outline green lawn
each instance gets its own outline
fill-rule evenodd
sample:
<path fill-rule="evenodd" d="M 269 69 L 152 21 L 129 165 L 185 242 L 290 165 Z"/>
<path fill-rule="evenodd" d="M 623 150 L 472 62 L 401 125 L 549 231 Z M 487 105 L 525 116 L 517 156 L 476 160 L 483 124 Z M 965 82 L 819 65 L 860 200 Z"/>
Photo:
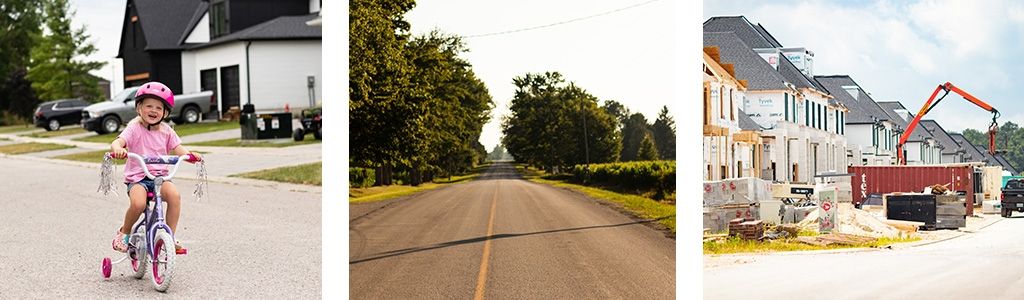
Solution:
<path fill-rule="evenodd" d="M 174 128 L 179 137 L 197 134 L 234 129 L 239 130 L 239 123 L 232 121 L 226 121 L 224 122 L 205 122 L 190 124 L 176 125 Z M 116 137 L 118 133 L 109 133 L 111 134 L 96 135 L 74 139 L 77 141 L 104 143 L 111 143 Z"/>
<path fill-rule="evenodd" d="M 258 171 L 233 175 L 230 177 L 240 177 L 264 180 L 321 186 L 322 182 L 322 162 L 313 163 Z"/>
<path fill-rule="evenodd" d="M 653 220 L 675 232 L 676 230 L 676 205 L 660 202 L 652 199 L 630 194 L 626 194 L 594 187 L 580 185 L 561 180 L 547 179 L 543 178 L 544 172 L 533 169 L 527 170 L 521 166 L 516 166 L 517 171 L 521 172 L 527 180 L 538 183 L 546 184 L 558 187 L 570 188 L 581 192 L 591 197 L 606 200 L 621 205 L 624 209 L 637 216 L 644 219 Z"/>
<path fill-rule="evenodd" d="M 31 142 L 29 143 L 23 143 L 0 146 L 0 153 L 11 154 L 13 155 L 29 153 L 46 151 L 73 148 L 74 146 L 56 144 L 44 143 L 39 143 Z"/>
<path fill-rule="evenodd" d="M 424 183 L 415 187 L 408 185 L 377 186 L 364 188 L 349 188 L 349 203 L 362 203 L 386 200 L 430 190 L 448 185 L 475 179 L 488 168 L 491 164 L 485 164 L 480 166 L 475 167 L 470 174 L 442 178 L 436 178 L 432 183 Z"/>
<path fill-rule="evenodd" d="M 704 242 L 703 249 L 704 254 L 754 253 L 793 251 L 805 251 L 856 248 L 879 248 L 898 243 L 912 242 L 921 240 L 921 237 L 906 237 L 908 236 L 893 238 L 884 237 L 873 241 L 858 245 L 846 245 L 834 244 L 826 246 L 819 246 L 802 243 L 793 239 L 785 239 L 765 241 L 744 240 L 734 236 L 720 242 L 716 241 L 710 241 Z"/>
<path fill-rule="evenodd" d="M 21 136 L 37 138 L 48 138 L 62 136 L 77 134 L 86 133 L 87 131 L 80 127 L 69 128 L 65 127 L 66 128 L 56 131 L 44 131 L 26 134 L 22 134 Z"/>
<path fill-rule="evenodd" d="M 267 141 L 246 141 L 244 142 L 238 138 L 229 139 L 219 140 L 185 144 L 189 146 L 204 146 L 227 147 L 275 147 L 277 148 L 309 144 L 320 143 L 322 142 L 320 140 L 310 139 L 306 139 L 300 142 L 296 142 L 292 140 L 280 143 Z"/>
<path fill-rule="evenodd" d="M 32 130 L 37 128 L 30 124 L 25 124 L 27 125 L 14 125 L 4 126 L 0 127 L 0 134 L 12 133 Z"/>

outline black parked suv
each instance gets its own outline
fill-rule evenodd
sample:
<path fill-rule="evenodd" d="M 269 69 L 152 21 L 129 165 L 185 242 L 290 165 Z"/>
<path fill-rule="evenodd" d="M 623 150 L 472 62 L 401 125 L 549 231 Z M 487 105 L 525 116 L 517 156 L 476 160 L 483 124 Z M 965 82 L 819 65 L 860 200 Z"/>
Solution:
<path fill-rule="evenodd" d="M 92 103 L 79 99 L 62 99 L 53 101 L 45 102 L 39 105 L 35 111 L 34 118 L 34 122 L 36 126 L 51 131 L 59 130 L 64 125 L 72 124 L 76 125 L 80 123 L 82 116 L 82 110 Z"/>

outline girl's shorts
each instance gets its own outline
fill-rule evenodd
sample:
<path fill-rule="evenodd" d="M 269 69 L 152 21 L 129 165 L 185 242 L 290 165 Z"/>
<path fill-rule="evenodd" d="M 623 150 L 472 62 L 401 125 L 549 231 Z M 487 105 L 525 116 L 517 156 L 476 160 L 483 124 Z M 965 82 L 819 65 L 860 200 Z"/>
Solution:
<path fill-rule="evenodd" d="M 137 185 L 140 184 L 144 187 L 147 192 L 151 192 L 151 193 L 155 192 L 155 182 L 151 179 L 147 178 L 143 178 L 141 181 L 133 183 L 126 183 L 127 188 L 127 192 L 126 193 L 130 195 L 130 191 L 131 191 L 133 185 Z"/>

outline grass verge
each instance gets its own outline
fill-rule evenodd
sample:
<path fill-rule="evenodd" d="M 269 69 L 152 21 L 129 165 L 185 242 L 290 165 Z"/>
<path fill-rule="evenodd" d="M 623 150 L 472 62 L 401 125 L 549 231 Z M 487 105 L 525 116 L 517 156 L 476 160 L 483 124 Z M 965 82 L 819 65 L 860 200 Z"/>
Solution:
<path fill-rule="evenodd" d="M 37 128 L 32 125 L 28 124 L 24 124 L 26 125 L 12 125 L 4 126 L 0 127 L 0 134 L 14 133 L 19 132 L 32 130 Z"/>
<path fill-rule="evenodd" d="M 287 142 L 253 141 L 248 141 L 244 142 L 240 139 L 236 138 L 219 140 L 185 144 L 189 146 L 204 146 L 227 147 L 276 147 L 274 148 L 286 147 L 309 144 L 320 143 L 322 142 L 319 140 L 311 139 L 307 139 L 300 142 L 296 142 L 292 140 L 288 140 Z"/>
<path fill-rule="evenodd" d="M 21 136 L 37 138 L 48 138 L 62 136 L 77 134 L 85 133 L 87 132 L 84 128 L 76 127 L 72 128 L 63 129 L 56 131 L 45 131 L 23 134 Z"/>
<path fill-rule="evenodd" d="M 197 134 L 234 129 L 239 129 L 239 122 L 225 121 L 223 122 L 208 122 L 189 124 L 177 125 L 173 128 L 179 137 Z M 108 134 L 99 134 L 81 138 L 73 139 L 77 141 L 103 143 L 110 143 L 115 139 L 118 133 L 110 133 Z"/>
<path fill-rule="evenodd" d="M 612 202 L 621 205 L 624 209 L 641 218 L 652 220 L 670 229 L 673 233 L 676 232 L 676 209 L 675 205 L 663 203 L 652 199 L 635 195 L 625 194 L 599 188 L 570 183 L 566 181 L 547 179 L 543 178 L 544 172 L 538 170 L 526 169 L 521 166 L 516 166 L 517 171 L 524 175 L 524 178 L 532 182 L 573 189 L 592 197 Z"/>
<path fill-rule="evenodd" d="M 230 177 L 240 177 L 256 179 L 310 185 L 322 186 L 322 162 L 316 162 L 307 164 L 270 169 L 251 172 L 240 174 L 230 175 Z"/>
<path fill-rule="evenodd" d="M 30 153 L 72 148 L 75 146 L 63 145 L 59 144 L 41 143 L 29 142 L 31 143 L 22 143 L 0 146 L 0 153 L 10 154 L 13 155 Z"/>
<path fill-rule="evenodd" d="M 914 242 L 922 239 L 919 237 L 904 237 L 893 238 L 883 237 L 872 242 L 856 245 L 842 245 L 834 244 L 826 246 L 811 245 L 799 242 L 794 239 L 788 239 L 772 240 L 763 242 L 750 240 L 744 240 L 738 237 L 733 236 L 728 238 L 723 241 L 708 241 L 703 243 L 703 254 L 710 254 L 751 253 L 768 253 L 773 252 L 827 250 L 857 248 L 879 248 L 898 243 Z"/>
<path fill-rule="evenodd" d="M 441 178 L 436 178 L 432 183 L 424 183 L 415 187 L 407 185 L 400 185 L 378 186 L 363 188 L 349 188 L 349 203 L 362 203 L 386 200 L 434 189 L 448 185 L 472 180 L 476 178 L 486 170 L 490 165 L 489 163 L 475 167 L 470 174 Z"/>

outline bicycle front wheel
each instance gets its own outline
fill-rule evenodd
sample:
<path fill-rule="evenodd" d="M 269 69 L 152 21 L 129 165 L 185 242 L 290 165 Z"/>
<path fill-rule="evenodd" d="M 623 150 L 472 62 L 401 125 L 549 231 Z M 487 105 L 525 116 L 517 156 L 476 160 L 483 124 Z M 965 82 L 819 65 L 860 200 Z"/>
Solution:
<path fill-rule="evenodd" d="M 157 232 L 154 244 L 154 254 L 151 258 L 152 264 L 152 278 L 154 286 L 157 291 L 165 292 L 168 288 L 170 284 L 173 268 L 173 262 L 175 254 L 174 243 L 173 239 L 169 233 L 162 231 Z"/>

